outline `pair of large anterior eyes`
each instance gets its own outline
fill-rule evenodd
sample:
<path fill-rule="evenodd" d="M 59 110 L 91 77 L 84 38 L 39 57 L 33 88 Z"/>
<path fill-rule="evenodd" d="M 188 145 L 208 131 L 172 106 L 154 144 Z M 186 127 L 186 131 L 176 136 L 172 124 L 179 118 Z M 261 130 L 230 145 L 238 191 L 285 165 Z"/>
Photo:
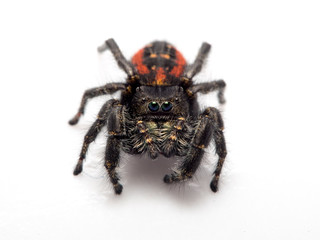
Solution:
<path fill-rule="evenodd" d="M 159 111 L 160 107 L 159 103 L 155 102 L 150 102 L 148 106 L 149 110 L 153 112 Z M 161 106 L 162 111 L 167 112 L 171 110 L 173 106 L 172 107 L 172 103 L 168 102 L 163 102 Z"/>

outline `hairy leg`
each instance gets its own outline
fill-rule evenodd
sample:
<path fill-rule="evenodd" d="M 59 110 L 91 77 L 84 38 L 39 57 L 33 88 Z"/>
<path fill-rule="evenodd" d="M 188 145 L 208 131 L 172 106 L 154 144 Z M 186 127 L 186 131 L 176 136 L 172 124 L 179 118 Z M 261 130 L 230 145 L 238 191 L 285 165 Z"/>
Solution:
<path fill-rule="evenodd" d="M 216 192 L 218 189 L 218 183 L 222 167 L 227 153 L 223 133 L 223 122 L 220 114 L 218 110 L 214 108 L 207 108 L 199 117 L 197 127 L 195 131 L 194 135 L 191 141 L 189 152 L 178 168 L 178 171 L 164 177 L 164 182 L 169 183 L 182 181 L 191 178 L 199 166 L 201 161 L 204 154 L 204 150 L 209 144 L 213 137 L 216 145 L 216 151 L 219 157 L 218 164 L 216 169 L 214 173 L 214 177 L 210 185 L 212 191 Z"/>
<path fill-rule="evenodd" d="M 114 57 L 117 62 L 119 67 L 126 72 L 126 73 L 129 77 L 134 75 L 134 69 L 132 65 L 126 60 L 118 46 L 114 39 L 111 38 L 111 39 L 106 40 L 104 44 L 98 47 L 98 52 L 102 53 L 104 51 L 109 49 L 112 53 Z"/>
<path fill-rule="evenodd" d="M 121 83 L 110 83 L 103 86 L 86 90 L 83 95 L 79 109 L 77 113 L 69 122 L 70 125 L 74 125 L 77 124 L 82 114 L 83 116 L 85 108 L 88 100 L 95 97 L 107 94 L 111 94 L 119 90 L 124 90 L 125 88 L 125 84 Z"/>
<path fill-rule="evenodd" d="M 107 170 L 110 180 L 113 185 L 114 190 L 116 194 L 121 194 L 123 187 L 119 182 L 120 179 L 118 174 L 116 171 L 116 167 L 117 167 L 119 163 L 120 149 L 120 139 L 114 136 L 109 136 L 108 140 L 107 141 L 107 145 L 105 155 L 105 166 Z"/>
<path fill-rule="evenodd" d="M 226 83 L 222 80 L 218 80 L 216 81 L 206 82 L 204 83 L 196 84 L 191 87 L 190 86 L 190 91 L 194 94 L 199 92 L 205 94 L 213 91 L 218 90 L 218 95 L 219 103 L 221 104 L 225 103 L 224 92 L 225 86 L 226 88 Z"/>
<path fill-rule="evenodd" d="M 103 105 L 98 115 L 96 120 L 90 128 L 86 135 L 85 134 L 83 145 L 80 154 L 78 162 L 74 170 L 73 174 L 76 175 L 80 174 L 82 172 L 83 164 L 84 159 L 85 159 L 88 148 L 91 142 L 93 142 L 96 138 L 98 134 L 106 123 L 110 112 L 114 105 L 118 103 L 120 101 L 114 100 L 112 99 Z"/>
<path fill-rule="evenodd" d="M 121 139 L 126 138 L 125 127 L 124 107 L 119 104 L 114 108 L 113 108 L 108 119 L 108 132 L 109 136 L 107 142 L 105 154 L 105 166 L 107 170 L 110 180 L 113 185 L 114 190 L 116 194 L 121 194 L 123 188 L 119 181 L 120 180 L 119 175 L 116 170 L 119 164 L 120 156 L 120 151 Z"/>
<path fill-rule="evenodd" d="M 227 153 L 226 145 L 224 136 L 223 131 L 224 126 L 223 121 L 220 114 L 217 110 L 212 110 L 208 111 L 207 115 L 215 121 L 217 126 L 214 129 L 213 136 L 215 143 L 216 148 L 216 152 L 219 158 L 214 172 L 214 176 L 210 184 L 210 187 L 213 192 L 217 192 L 218 190 L 218 185 L 222 168 L 226 157 Z"/>
<path fill-rule="evenodd" d="M 205 42 L 201 45 L 201 46 L 198 52 L 198 54 L 193 64 L 191 64 L 185 72 L 184 77 L 186 77 L 188 79 L 192 79 L 195 75 L 201 71 L 203 65 L 205 60 L 206 60 L 211 48 L 211 45 Z"/>

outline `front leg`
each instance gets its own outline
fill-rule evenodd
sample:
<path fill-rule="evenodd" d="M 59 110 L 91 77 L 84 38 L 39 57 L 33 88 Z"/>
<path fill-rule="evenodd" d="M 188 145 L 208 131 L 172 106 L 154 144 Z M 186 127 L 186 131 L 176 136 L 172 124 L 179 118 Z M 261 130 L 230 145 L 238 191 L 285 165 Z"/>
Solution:
<path fill-rule="evenodd" d="M 83 116 L 85 108 L 85 107 L 89 99 L 92 98 L 103 95 L 107 94 L 111 94 L 119 90 L 121 90 L 125 89 L 125 85 L 122 83 L 109 83 L 111 84 L 106 84 L 105 86 L 89 89 L 84 92 L 81 102 L 80 106 L 77 113 L 76 114 L 69 122 L 70 125 L 74 125 L 77 124 L 82 114 Z"/>
<path fill-rule="evenodd" d="M 74 170 L 73 175 L 77 175 L 81 173 L 83 168 L 83 162 L 86 156 L 87 151 L 90 144 L 90 143 L 94 141 L 104 125 L 106 124 L 109 114 L 111 110 L 115 104 L 119 104 L 119 101 L 115 100 L 112 99 L 103 105 L 98 115 L 96 120 L 90 128 L 86 135 L 85 135 L 83 144 L 78 162 Z"/>
<path fill-rule="evenodd" d="M 120 139 L 116 136 L 112 135 L 108 137 L 106 150 L 105 155 L 105 166 L 107 170 L 110 180 L 113 185 L 114 190 L 116 194 L 121 194 L 123 187 L 119 182 L 120 178 L 119 179 L 119 175 L 116 170 L 119 164 L 120 148 Z"/>
<path fill-rule="evenodd" d="M 125 127 L 124 129 L 126 119 L 125 116 L 124 107 L 120 104 L 112 110 L 108 119 L 108 132 L 109 136 L 107 142 L 105 154 L 105 166 L 107 170 L 110 180 L 113 185 L 114 190 L 116 194 L 121 194 L 123 187 L 119 182 L 120 178 L 116 170 L 119 164 L 120 156 L 120 151 L 121 139 L 126 138 Z"/>
<path fill-rule="evenodd" d="M 216 192 L 218 189 L 218 183 L 222 167 L 227 153 L 225 143 L 223 132 L 223 122 L 220 114 L 218 110 L 214 108 L 207 108 L 199 117 L 197 127 L 191 142 L 189 151 L 186 157 L 178 168 L 178 171 L 164 177 L 164 182 L 169 183 L 178 182 L 192 178 L 193 175 L 199 166 L 201 161 L 204 154 L 204 150 L 209 144 L 213 137 L 216 147 L 216 151 L 219 157 L 217 167 L 214 173 L 214 177 L 210 185 L 213 192 Z"/>

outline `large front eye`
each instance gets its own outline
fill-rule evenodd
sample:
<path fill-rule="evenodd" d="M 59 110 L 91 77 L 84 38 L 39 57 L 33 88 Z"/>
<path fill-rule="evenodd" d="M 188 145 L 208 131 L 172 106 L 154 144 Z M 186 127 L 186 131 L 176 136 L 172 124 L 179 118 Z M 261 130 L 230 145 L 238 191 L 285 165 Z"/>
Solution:
<path fill-rule="evenodd" d="M 166 112 L 171 110 L 172 108 L 172 103 L 168 102 L 164 102 L 161 107 L 163 111 L 165 111 Z"/>
<path fill-rule="evenodd" d="M 149 110 L 155 112 L 159 110 L 159 104 L 156 102 L 150 102 L 148 106 Z"/>

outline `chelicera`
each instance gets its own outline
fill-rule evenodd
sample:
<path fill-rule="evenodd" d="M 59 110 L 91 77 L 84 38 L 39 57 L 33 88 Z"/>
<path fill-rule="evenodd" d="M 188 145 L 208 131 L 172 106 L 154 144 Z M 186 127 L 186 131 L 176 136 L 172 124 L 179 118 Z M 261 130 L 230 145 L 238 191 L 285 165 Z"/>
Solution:
<path fill-rule="evenodd" d="M 177 169 L 171 173 L 165 175 L 163 179 L 165 183 L 180 182 L 192 178 L 198 167 L 209 144 L 213 140 L 216 148 L 216 152 L 219 157 L 210 186 L 213 192 L 217 192 L 220 174 L 227 153 L 223 130 L 223 122 L 220 112 L 215 107 L 208 107 L 201 113 L 197 99 L 197 93 L 208 93 L 214 91 L 218 92 L 219 103 L 223 104 L 225 102 L 223 93 L 226 85 L 223 80 L 214 81 L 197 84 L 192 81 L 194 76 L 201 71 L 202 66 L 208 55 L 211 46 L 207 43 L 203 43 L 193 64 L 187 64 L 182 54 L 169 43 L 162 41 L 155 41 L 141 49 L 132 57 L 131 61 L 127 61 L 114 40 L 110 39 L 97 49 L 99 53 L 110 50 L 119 66 L 127 75 L 126 82 L 109 83 L 103 86 L 86 90 L 84 94 L 77 114 L 68 122 L 72 125 L 76 125 L 84 112 L 87 101 L 94 97 L 121 91 L 121 99 L 110 99 L 102 107 L 95 121 L 85 136 L 79 159 L 74 171 L 74 176 L 82 173 L 83 165 L 89 145 L 93 142 L 102 128 L 106 126 L 108 130 L 108 134 L 105 155 L 105 166 L 116 194 L 120 194 L 123 189 L 117 169 L 119 163 L 121 150 L 130 154 L 140 154 L 147 153 L 153 159 L 157 158 L 159 154 L 166 157 L 179 156 L 183 159 Z"/>

